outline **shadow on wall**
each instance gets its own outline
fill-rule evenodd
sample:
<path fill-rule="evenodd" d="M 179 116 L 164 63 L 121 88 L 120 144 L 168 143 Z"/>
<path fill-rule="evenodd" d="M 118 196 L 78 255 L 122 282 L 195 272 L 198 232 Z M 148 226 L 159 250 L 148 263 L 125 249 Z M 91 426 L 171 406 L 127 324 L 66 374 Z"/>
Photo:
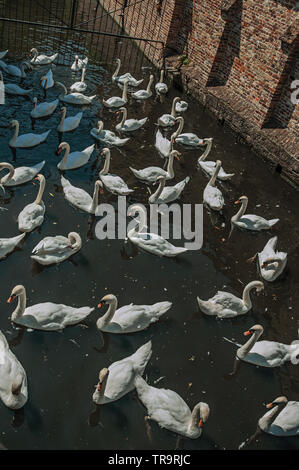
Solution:
<path fill-rule="evenodd" d="M 207 83 L 207 86 L 222 86 L 226 84 L 230 74 L 234 61 L 235 57 L 239 57 L 240 53 L 241 30 L 242 18 L 243 0 L 237 0 L 231 4 L 230 8 L 222 10 L 222 18 L 226 20 L 226 22 L 219 44 L 214 60 Z"/>
<path fill-rule="evenodd" d="M 190 52 L 189 49 L 189 39 L 192 32 L 193 12 L 193 0 L 176 0 L 175 5 L 175 10 L 172 16 L 171 22 L 169 30 L 173 32 L 171 37 L 168 38 L 167 44 L 167 48 L 173 51 L 186 54 L 188 58 Z M 178 36 L 179 38 L 179 44 L 178 41 Z"/>

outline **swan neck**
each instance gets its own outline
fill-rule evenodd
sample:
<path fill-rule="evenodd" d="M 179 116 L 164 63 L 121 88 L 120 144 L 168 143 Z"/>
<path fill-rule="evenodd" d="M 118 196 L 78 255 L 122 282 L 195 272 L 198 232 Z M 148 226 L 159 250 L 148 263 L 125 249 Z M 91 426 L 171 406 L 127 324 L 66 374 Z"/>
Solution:
<path fill-rule="evenodd" d="M 122 95 L 122 99 L 123 101 L 127 101 L 127 95 L 128 83 L 127 81 L 124 85 L 123 93 Z"/>
<path fill-rule="evenodd" d="M 117 66 L 115 71 L 112 76 L 113 79 L 117 77 L 117 75 L 119 72 L 121 63 L 119 62 L 121 61 L 117 61 Z"/>
<path fill-rule="evenodd" d="M 15 143 L 18 137 L 19 131 L 19 123 L 17 120 L 15 124 L 15 129 L 14 134 L 12 140 L 13 143 Z"/>
<path fill-rule="evenodd" d="M 82 246 L 82 241 L 80 235 L 76 233 L 72 233 L 69 237 L 71 244 L 73 250 L 78 251 Z M 72 241 L 72 240 L 74 240 L 73 244 Z"/>
<path fill-rule="evenodd" d="M 14 321 L 21 317 L 25 311 L 26 307 L 26 294 L 25 287 L 20 294 L 18 296 L 18 303 L 16 308 L 12 314 L 11 316 L 11 320 Z"/>
<path fill-rule="evenodd" d="M 63 108 L 62 113 L 60 124 L 60 127 L 64 127 L 63 126 L 65 119 L 66 113 L 66 109 L 64 109 Z"/>
<path fill-rule="evenodd" d="M 251 299 L 250 297 L 250 293 L 253 288 L 256 287 L 256 284 L 254 280 L 253 282 L 249 283 L 244 289 L 242 298 L 243 302 L 244 305 L 250 309 L 252 305 Z"/>
<path fill-rule="evenodd" d="M 152 79 L 151 77 L 148 83 L 147 90 L 146 88 L 147 93 L 150 93 L 153 80 Z"/>
<path fill-rule="evenodd" d="M 40 181 L 40 185 L 39 189 L 35 202 L 35 204 L 41 205 L 42 201 L 43 194 L 45 189 L 45 178 L 42 178 Z"/>
<path fill-rule="evenodd" d="M 239 210 L 235 216 L 234 217 L 234 218 L 237 222 L 245 213 L 247 208 L 248 201 L 246 200 L 242 200 L 241 202 L 241 206 Z"/>
<path fill-rule="evenodd" d="M 180 122 L 179 123 L 178 129 L 177 129 L 172 137 L 175 139 L 175 138 L 179 136 L 178 135 L 182 132 L 184 124 L 184 120 L 183 117 L 180 117 L 176 119 Z"/>
<path fill-rule="evenodd" d="M 127 118 L 127 110 L 125 107 L 122 111 L 122 118 L 121 122 L 120 124 L 122 128 Z"/>
<path fill-rule="evenodd" d="M 198 161 L 204 161 L 206 159 L 210 152 L 212 147 L 212 141 L 208 141 L 208 143 L 204 152 L 201 156 Z"/>
<path fill-rule="evenodd" d="M 172 104 L 171 113 L 171 117 L 172 115 L 175 119 L 176 115 L 176 111 L 175 108 L 176 104 L 178 101 L 175 97 Z"/>
<path fill-rule="evenodd" d="M 200 414 L 200 404 L 196 404 L 198 405 L 195 405 L 191 414 L 191 417 L 189 427 L 189 432 L 197 430 L 197 424 L 199 420 Z"/>
<path fill-rule="evenodd" d="M 165 186 L 165 180 L 164 178 L 159 181 L 159 185 L 155 193 L 151 196 L 151 200 L 154 202 L 158 199 L 162 192 Z"/>
<path fill-rule="evenodd" d="M 281 407 L 283 406 L 276 405 L 267 416 L 263 416 L 259 421 L 259 426 L 264 430 L 268 430 L 279 412 L 281 411 Z M 284 406 L 287 404 L 280 404 Z"/>
<path fill-rule="evenodd" d="M 104 166 L 100 173 L 101 175 L 105 175 L 109 173 L 110 165 L 110 152 L 107 152 L 105 155 L 105 159 Z"/>
<path fill-rule="evenodd" d="M 172 179 L 174 177 L 174 173 L 173 166 L 174 158 L 172 154 L 170 154 L 168 161 L 167 172 Z"/>
<path fill-rule="evenodd" d="M 6 183 L 12 179 L 14 175 L 15 171 L 13 166 L 11 164 L 7 163 L 0 163 L 0 172 L 3 169 L 7 169 L 9 170 L 9 174 L 4 177 L 0 180 L 3 184 L 5 179 L 5 183 Z"/>
<path fill-rule="evenodd" d="M 212 186 L 214 186 L 221 167 L 221 164 L 217 164 L 214 172 L 208 184 Z"/>
<path fill-rule="evenodd" d="M 99 203 L 99 184 L 96 183 L 94 187 L 93 200 L 92 198 L 91 212 L 93 212 L 94 213 Z"/>
<path fill-rule="evenodd" d="M 241 358 L 245 357 L 250 351 L 258 340 L 262 333 L 262 329 L 261 331 L 255 331 L 251 337 L 249 339 L 238 351 L 238 356 Z"/>
<path fill-rule="evenodd" d="M 109 307 L 107 311 L 101 319 L 101 323 L 105 326 L 107 326 L 111 321 L 114 315 L 117 308 L 117 299 L 113 299 L 111 303 L 110 302 Z"/>
<path fill-rule="evenodd" d="M 70 147 L 68 143 L 64 148 L 65 148 L 65 153 L 62 159 L 62 163 L 64 167 L 66 165 L 68 157 L 70 152 Z"/>

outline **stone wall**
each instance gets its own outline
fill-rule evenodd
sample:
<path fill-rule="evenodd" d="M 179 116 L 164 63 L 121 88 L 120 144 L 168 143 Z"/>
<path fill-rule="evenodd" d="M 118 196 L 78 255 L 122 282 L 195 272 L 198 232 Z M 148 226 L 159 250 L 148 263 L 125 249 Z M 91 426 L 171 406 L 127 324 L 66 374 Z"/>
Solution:
<path fill-rule="evenodd" d="M 245 139 L 250 142 L 252 131 L 256 137 L 258 131 L 277 146 L 286 145 L 284 149 L 289 155 L 280 164 L 285 174 L 298 183 L 299 179 L 298 149 L 299 121 L 299 105 L 291 102 L 291 83 L 298 78 L 298 18 L 299 14 L 296 10 L 297 0 L 125 0 L 101 0 L 102 5 L 109 11 L 126 6 L 124 17 L 125 30 L 129 35 L 162 40 L 165 45 L 164 56 L 186 56 L 185 66 L 178 60 L 167 59 L 168 67 L 172 69 L 176 77 L 188 91 L 215 112 L 215 105 L 209 104 L 216 98 L 223 117 L 230 110 L 243 119 Z M 156 65 L 161 66 L 161 48 L 156 46 L 157 50 L 153 58 Z M 121 22 L 121 16 L 116 16 L 116 20 Z"/>

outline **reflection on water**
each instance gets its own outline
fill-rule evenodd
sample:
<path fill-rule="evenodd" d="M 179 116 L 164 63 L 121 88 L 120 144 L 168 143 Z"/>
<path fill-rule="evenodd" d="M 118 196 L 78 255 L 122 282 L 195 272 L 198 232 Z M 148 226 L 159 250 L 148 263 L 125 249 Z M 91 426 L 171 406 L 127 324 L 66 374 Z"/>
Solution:
<path fill-rule="evenodd" d="M 29 383 L 29 400 L 22 413 L 15 415 L 0 403 L 0 439 L 8 449 L 173 449 L 178 445 L 176 436 L 152 422 L 150 434 L 144 421 L 146 411 L 133 393 L 95 411 L 92 397 L 99 370 L 131 354 L 149 339 L 153 341 L 153 355 L 146 369 L 146 375 L 150 384 L 164 377 L 156 386 L 177 391 L 192 408 L 199 401 L 209 402 L 211 414 L 200 439 L 183 441 L 184 449 L 236 449 L 242 441 L 253 434 L 258 420 L 265 412 L 264 404 L 285 393 L 290 400 L 299 400 L 299 368 L 289 364 L 278 370 L 267 370 L 244 364 L 228 381 L 227 374 L 233 371 L 236 347 L 222 339 L 227 338 L 238 343 L 243 343 L 243 332 L 258 322 L 265 328 L 264 338 L 289 343 L 296 338 L 299 318 L 298 307 L 298 194 L 244 146 L 226 128 L 222 128 L 203 108 L 185 97 L 189 104 L 184 131 L 215 138 L 210 158 L 222 160 L 226 170 L 236 173 L 232 181 L 219 183 L 226 203 L 222 216 L 204 210 L 204 243 L 201 250 L 187 254 L 178 259 L 161 259 L 139 251 L 129 242 L 122 240 L 97 240 L 94 232 L 97 219 L 74 208 L 64 199 L 57 164 L 61 158 L 55 154 L 60 140 L 56 129 L 60 119 L 59 108 L 49 118 L 34 122 L 34 131 L 38 133 L 52 129 L 46 143 L 29 150 L 18 149 L 14 158 L 8 145 L 12 132 L 8 125 L 12 119 L 20 120 L 20 134 L 33 131 L 30 116 L 32 102 L 27 98 L 10 96 L 0 110 L 1 161 L 15 162 L 16 166 L 33 164 L 45 159 L 44 175 L 47 181 L 44 197 L 46 216 L 40 230 L 29 234 L 19 249 L 0 262 L 0 326 L 27 372 Z M 130 71 L 147 82 L 151 71 L 142 68 L 146 62 L 136 48 L 119 45 L 114 39 L 85 37 L 83 43 L 79 34 L 44 34 L 43 29 L 4 24 L 0 34 L 1 49 L 10 48 L 8 62 L 19 63 L 35 45 L 41 53 L 62 52 L 57 66 L 53 68 L 54 79 L 69 86 L 79 77 L 68 66 L 78 52 L 91 58 L 86 77 L 88 95 L 97 94 L 98 98 L 92 105 L 80 107 L 84 114 L 78 129 L 63 136 L 74 151 L 94 143 L 89 133 L 101 117 L 106 129 L 114 130 L 118 119 L 114 113 L 102 107 L 101 98 L 120 94 L 119 88 L 111 83 L 112 61 L 120 54 L 123 62 L 121 72 Z M 169 299 L 174 304 L 160 322 L 139 333 L 126 335 L 102 335 L 95 326 L 100 313 L 97 307 L 83 324 L 67 328 L 63 333 L 15 330 L 10 321 L 12 307 L 5 301 L 13 287 L 20 282 L 26 286 L 29 305 L 49 301 L 71 305 L 96 305 L 103 295 L 111 292 L 119 298 L 119 305 L 152 303 Z M 172 88 L 162 102 L 153 98 L 141 104 L 129 98 L 130 117 L 150 116 L 149 122 L 133 136 L 122 149 L 112 149 L 111 172 L 120 175 L 135 191 L 126 203 L 141 202 L 147 205 L 148 193 L 146 185 L 136 180 L 129 167 L 163 166 L 164 162 L 155 149 L 156 122 L 160 115 L 170 112 L 172 100 L 179 92 Z M 256 264 L 245 262 L 263 248 L 270 236 L 278 235 L 278 248 L 289 253 L 287 274 L 274 283 L 266 284 L 262 295 L 253 294 L 253 310 L 243 317 L 229 320 L 218 320 L 206 317 L 198 311 L 196 296 L 207 299 L 219 289 L 241 295 L 244 285 L 259 277 Z M 46 236 L 65 235 L 74 230 L 80 233 L 84 244 L 72 261 L 44 268 L 31 261 L 30 253 L 39 240 Z M 36 188 L 30 183 L 0 193 L 0 204 L 9 210 L 0 212 L 0 237 L 17 236 L 17 214 L 36 196 Z M 189 175 L 191 179 L 183 192 L 181 203 L 201 203 L 203 192 L 208 180 L 196 167 L 201 151 L 178 147 L 183 154 L 183 163 L 175 162 L 175 183 Z M 278 217 L 282 220 L 269 232 L 254 234 L 235 229 L 229 238 L 231 216 L 236 212 L 234 201 L 245 193 L 249 198 L 248 212 L 270 218 Z M 91 194 L 103 163 L 97 148 L 87 165 L 64 174 L 72 183 Z M 251 449 L 299 449 L 298 438 L 278 439 L 262 434 L 246 446 Z M 8 79 L 26 88 L 33 87 L 39 102 L 43 94 L 38 80 L 50 67 L 36 67 L 24 80 Z M 105 191 L 99 201 L 117 204 L 116 197 Z M 61 93 L 57 86 L 47 92 L 47 100 L 54 100 Z M 67 105 L 68 115 L 76 115 L 78 107 Z"/>

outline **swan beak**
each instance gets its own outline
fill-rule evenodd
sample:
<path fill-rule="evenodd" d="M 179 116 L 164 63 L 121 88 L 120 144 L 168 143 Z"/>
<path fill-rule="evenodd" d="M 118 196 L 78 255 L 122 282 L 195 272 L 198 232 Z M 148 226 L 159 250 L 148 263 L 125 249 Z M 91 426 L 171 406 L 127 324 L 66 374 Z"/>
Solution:
<path fill-rule="evenodd" d="M 13 295 L 9 297 L 7 301 L 7 303 L 11 303 L 14 299 L 16 297 Z"/>
<path fill-rule="evenodd" d="M 73 249 L 73 246 L 71 245 L 69 245 L 68 248 Z"/>
<path fill-rule="evenodd" d="M 266 267 L 266 263 L 263 263 L 261 266 L 262 269 Z"/>
<path fill-rule="evenodd" d="M 99 191 L 102 196 L 104 194 L 104 190 L 101 188 Z"/>
<path fill-rule="evenodd" d="M 100 302 L 98 305 L 98 308 L 101 308 L 104 304 L 104 302 Z"/>
<path fill-rule="evenodd" d="M 97 384 L 97 391 L 100 391 L 102 386 L 100 382 Z"/>
<path fill-rule="evenodd" d="M 253 333 L 249 330 L 244 332 L 244 336 L 248 336 L 252 334 Z"/>
<path fill-rule="evenodd" d="M 199 424 L 198 422 L 198 427 L 201 428 L 203 428 L 204 424 L 203 419 L 200 419 Z"/>
<path fill-rule="evenodd" d="M 57 155 L 61 155 L 60 154 L 62 150 L 62 148 L 58 148 L 57 153 Z"/>
<path fill-rule="evenodd" d="M 266 408 L 271 409 L 273 407 L 273 403 L 270 403 L 266 405 Z"/>
<path fill-rule="evenodd" d="M 237 200 L 233 203 L 236 205 L 240 204 L 242 202 L 239 200 Z"/>

